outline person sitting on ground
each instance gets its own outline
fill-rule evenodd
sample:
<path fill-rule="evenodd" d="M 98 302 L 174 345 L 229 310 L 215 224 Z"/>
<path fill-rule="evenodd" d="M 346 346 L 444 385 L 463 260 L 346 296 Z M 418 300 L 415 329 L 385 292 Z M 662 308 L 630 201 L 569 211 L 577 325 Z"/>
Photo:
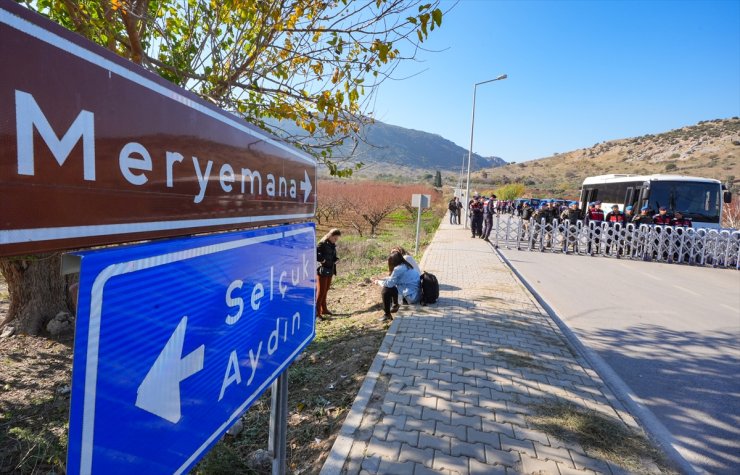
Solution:
<path fill-rule="evenodd" d="M 397 301 L 399 294 L 403 299 L 403 303 L 408 304 L 417 303 L 420 299 L 421 294 L 420 289 L 420 276 L 419 272 L 415 270 L 411 264 L 407 262 L 401 254 L 397 252 L 392 252 L 388 259 L 389 277 L 385 279 L 377 280 L 376 283 L 382 287 L 381 294 L 384 312 L 383 316 L 380 320 L 385 322 L 393 319 L 392 313 L 398 312 L 399 306 L 396 302 L 391 308 L 391 302 Z"/>
<path fill-rule="evenodd" d="M 421 274 L 421 270 L 418 264 L 412 255 L 409 254 L 404 248 L 400 246 L 395 246 L 397 247 L 392 248 L 390 252 L 393 253 L 398 253 L 402 255 L 405 261 L 412 265 L 415 270 Z"/>

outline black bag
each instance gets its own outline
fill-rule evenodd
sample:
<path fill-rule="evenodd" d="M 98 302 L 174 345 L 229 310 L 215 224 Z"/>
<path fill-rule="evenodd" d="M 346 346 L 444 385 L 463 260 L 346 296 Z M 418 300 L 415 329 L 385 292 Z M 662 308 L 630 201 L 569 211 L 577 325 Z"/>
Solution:
<path fill-rule="evenodd" d="M 326 267 L 322 265 L 321 265 L 317 267 L 317 275 L 324 277 L 333 275 L 333 269 L 329 267 Z"/>
<path fill-rule="evenodd" d="M 439 296 L 439 285 L 436 276 L 427 272 L 423 272 L 420 279 L 421 297 L 421 304 L 423 305 L 436 303 Z"/>

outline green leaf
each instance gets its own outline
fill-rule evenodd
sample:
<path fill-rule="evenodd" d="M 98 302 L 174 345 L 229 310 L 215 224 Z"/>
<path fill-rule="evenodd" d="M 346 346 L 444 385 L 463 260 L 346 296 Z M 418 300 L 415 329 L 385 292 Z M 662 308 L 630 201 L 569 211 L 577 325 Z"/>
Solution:
<path fill-rule="evenodd" d="M 434 22 L 437 26 L 441 26 L 442 21 L 442 17 L 443 15 L 441 9 L 437 8 L 432 13 L 432 17 Z"/>

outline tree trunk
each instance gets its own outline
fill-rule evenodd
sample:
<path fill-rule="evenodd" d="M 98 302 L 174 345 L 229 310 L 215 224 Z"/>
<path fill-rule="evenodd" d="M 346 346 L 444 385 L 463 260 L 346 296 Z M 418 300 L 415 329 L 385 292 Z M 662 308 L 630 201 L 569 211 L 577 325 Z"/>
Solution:
<path fill-rule="evenodd" d="M 61 311 L 68 311 L 65 281 L 61 274 L 61 256 L 57 253 L 15 258 L 6 258 L 0 259 L 0 271 L 7 282 L 10 302 L 8 314 L 0 323 L 0 327 L 11 324 L 15 327 L 17 332 L 33 335 L 38 335 L 50 320 Z"/>

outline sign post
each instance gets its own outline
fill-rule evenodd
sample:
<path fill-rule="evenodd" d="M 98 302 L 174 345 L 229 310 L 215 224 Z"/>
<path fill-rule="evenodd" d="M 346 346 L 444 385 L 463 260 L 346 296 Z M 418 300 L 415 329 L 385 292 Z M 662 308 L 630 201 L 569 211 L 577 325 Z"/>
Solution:
<path fill-rule="evenodd" d="M 418 251 L 420 235 L 420 227 L 422 208 L 430 208 L 431 199 L 431 195 L 421 194 L 412 194 L 412 200 L 411 205 L 418 208 L 416 232 L 415 253 L 417 255 Z"/>
<path fill-rule="evenodd" d="M 186 473 L 273 382 L 274 423 L 270 438 L 277 473 L 285 473 L 285 424 L 287 417 L 287 367 L 315 337 L 315 231 L 313 222 L 190 238 L 184 238 L 78 253 L 81 260 L 79 300 L 74 355 L 67 473 Z"/>
<path fill-rule="evenodd" d="M 4 61 L 0 80 L 0 256 L 19 255 L 288 222 L 313 218 L 315 209 L 316 162 L 313 157 L 282 142 L 254 126 L 68 30 L 15 3 L 2 1 L 0 5 L 0 57 Z"/>

